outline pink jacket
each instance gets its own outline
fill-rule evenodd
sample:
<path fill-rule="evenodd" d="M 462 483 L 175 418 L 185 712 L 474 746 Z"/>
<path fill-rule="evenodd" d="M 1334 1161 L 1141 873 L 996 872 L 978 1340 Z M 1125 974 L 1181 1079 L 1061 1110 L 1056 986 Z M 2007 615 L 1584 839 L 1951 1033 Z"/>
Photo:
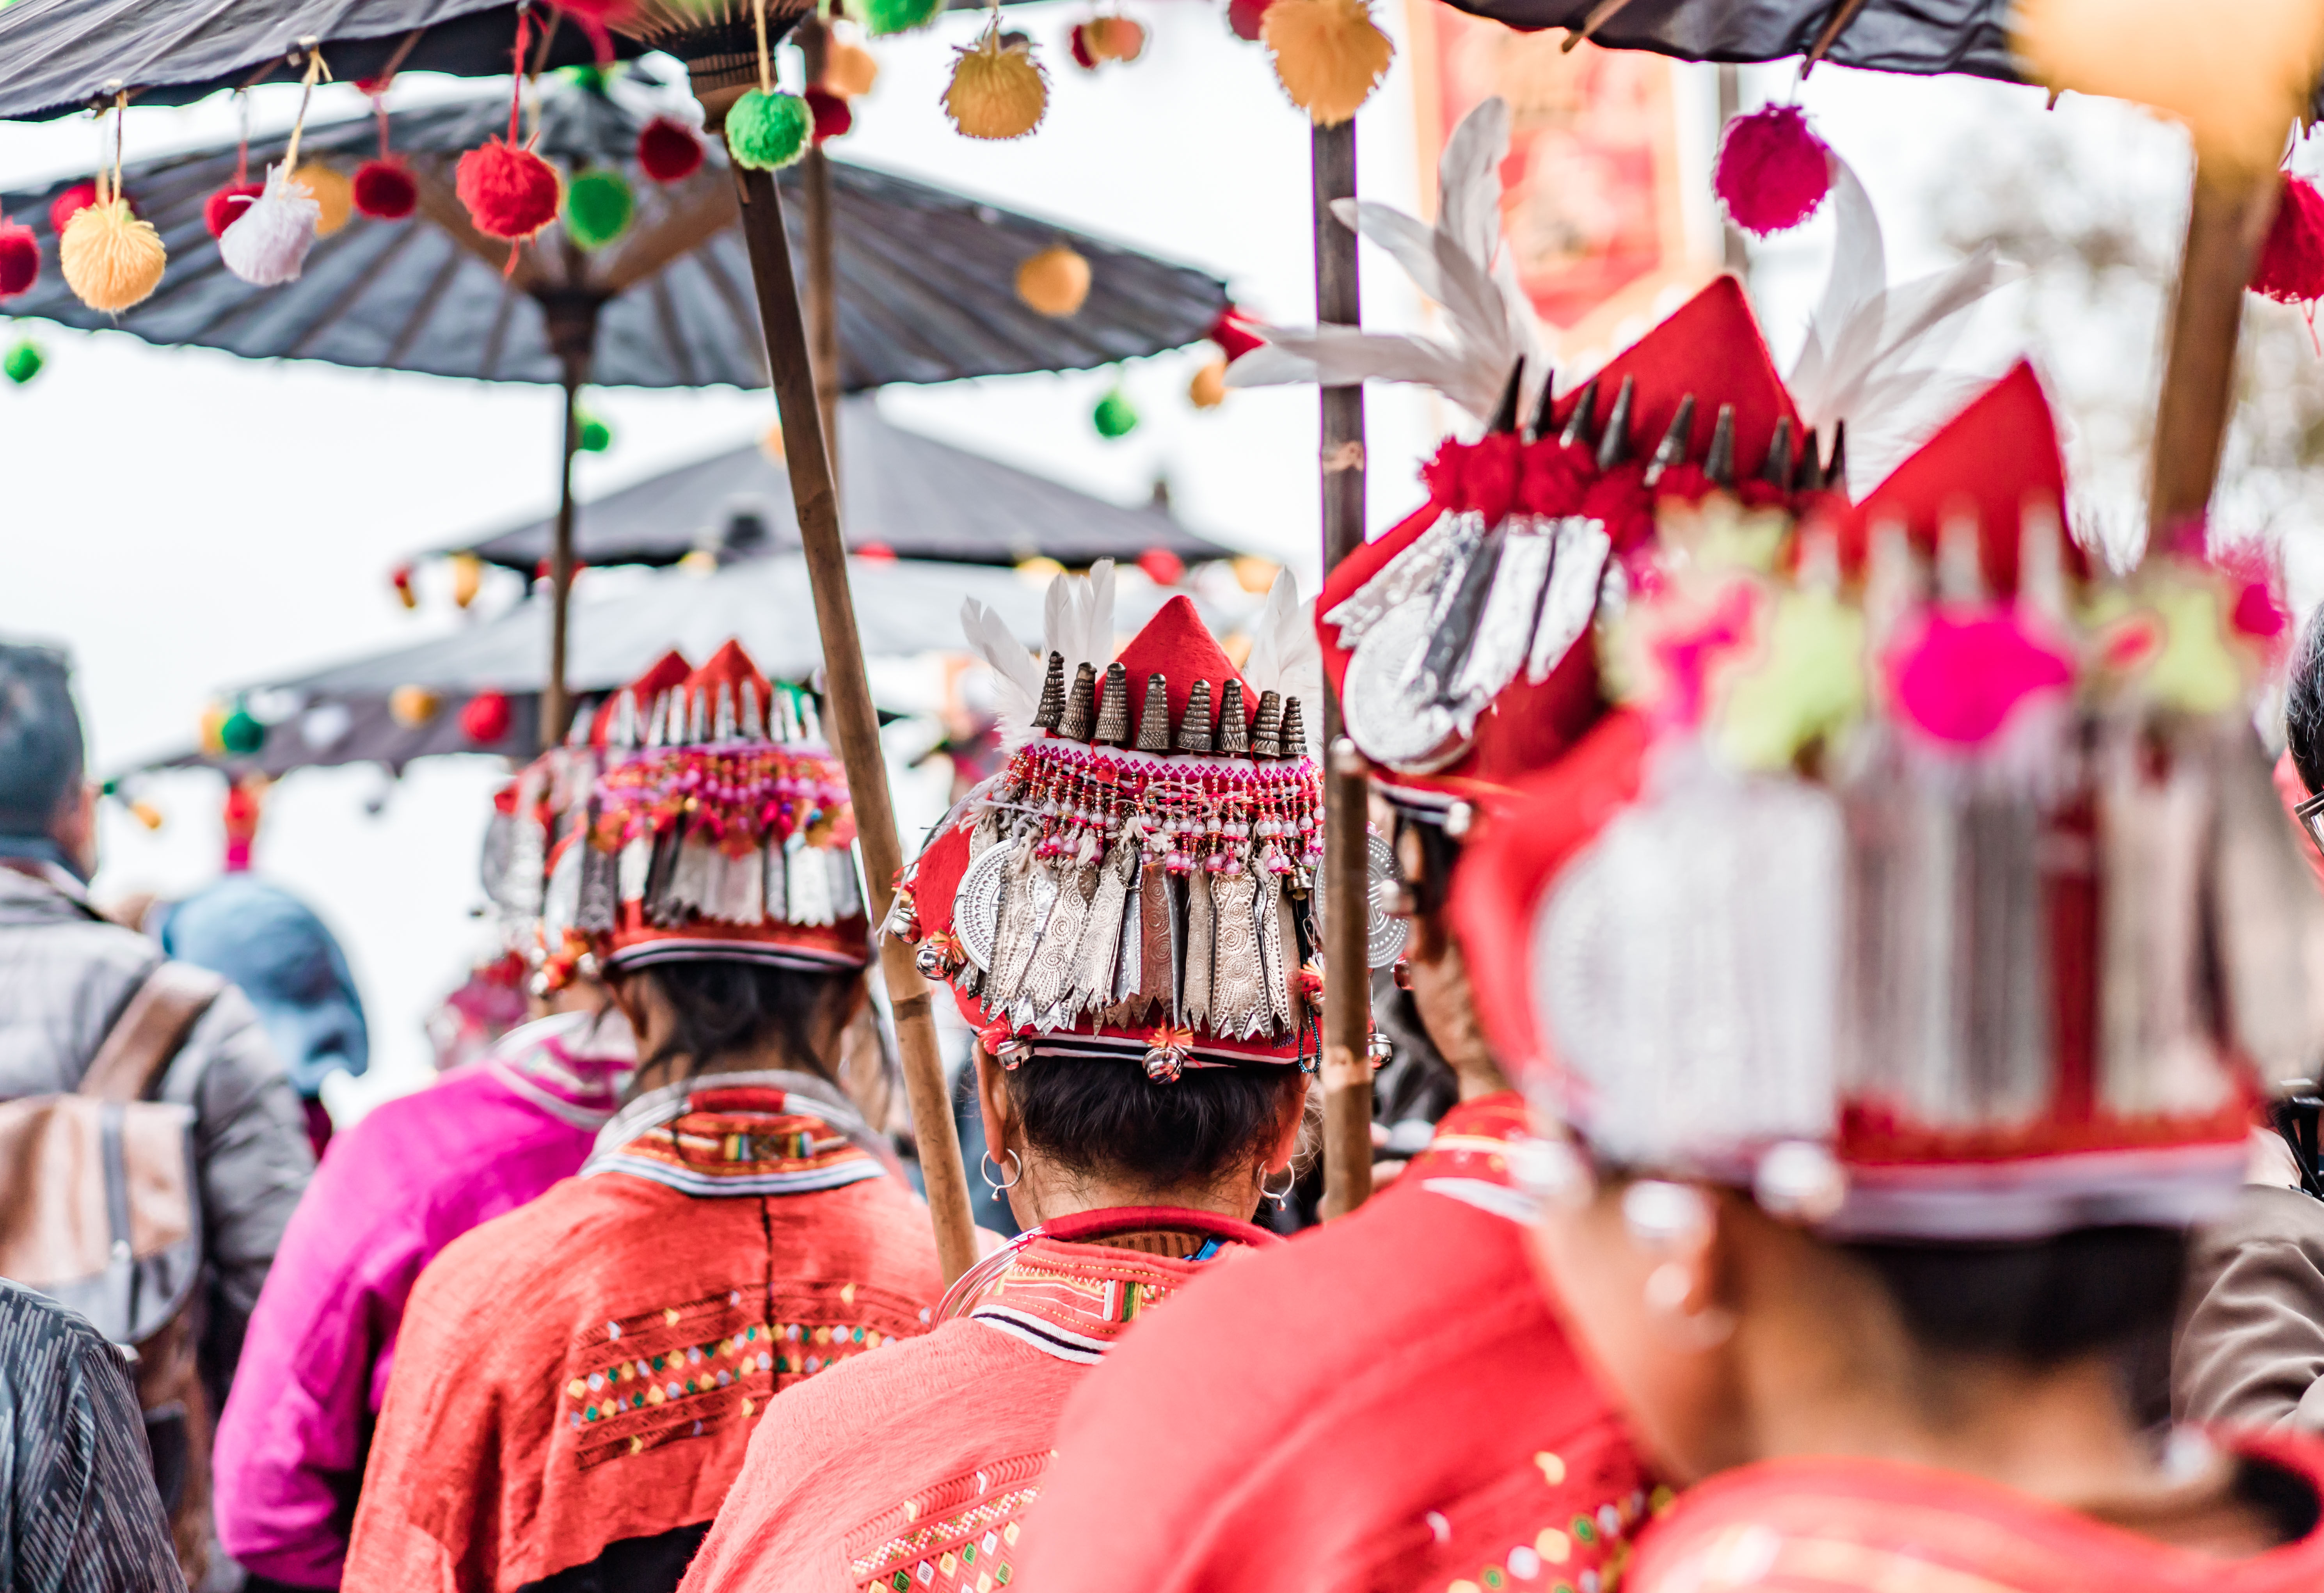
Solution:
<path fill-rule="evenodd" d="M 619 1017 L 571 1013 L 530 1024 L 507 1035 L 483 1063 L 448 1072 L 431 1088 L 384 1103 L 334 1140 L 290 1222 L 249 1325 L 233 1391 L 218 1423 L 214 1454 L 217 1527 L 222 1546 L 250 1572 L 297 1587 L 338 1586 L 374 1423 L 385 1395 L 398 1329 L 412 1286 L 431 1258 L 458 1236 L 533 1199 L 581 1167 L 633 1064 L 630 1033 Z"/>

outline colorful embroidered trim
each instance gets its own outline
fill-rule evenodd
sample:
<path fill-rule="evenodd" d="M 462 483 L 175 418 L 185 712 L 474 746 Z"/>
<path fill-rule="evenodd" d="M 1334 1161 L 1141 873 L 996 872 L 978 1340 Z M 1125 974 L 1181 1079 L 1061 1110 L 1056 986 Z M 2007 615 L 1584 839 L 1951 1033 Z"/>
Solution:
<path fill-rule="evenodd" d="M 576 1434 L 576 1464 L 581 1470 L 684 1438 L 696 1437 L 758 1413 L 781 1386 L 896 1340 L 897 1332 L 861 1322 L 769 1324 L 750 1319 L 740 1290 L 614 1321 L 580 1336 L 568 1354 L 559 1412 L 567 1429 Z M 838 1291 L 843 1304 L 851 1304 L 857 1287 L 851 1283 Z"/>
<path fill-rule="evenodd" d="M 844 1135 L 831 1134 L 825 1122 L 812 1116 L 739 1111 L 691 1111 L 663 1126 L 649 1129 L 617 1148 L 595 1153 L 582 1171 L 585 1176 L 616 1171 L 655 1182 L 693 1196 L 712 1197 L 800 1193 L 830 1189 L 884 1174 L 881 1164 Z"/>
<path fill-rule="evenodd" d="M 924 1490 L 853 1530 L 847 1538 L 850 1579 L 867 1593 L 954 1593 L 964 1588 L 986 1593 L 1007 1585 L 1014 1575 L 1010 1557 L 1020 1534 L 1019 1519 L 1039 1495 L 1038 1483 L 1052 1455 L 1047 1450 L 1005 1459 Z"/>
<path fill-rule="evenodd" d="M 967 1315 L 1050 1355 L 1074 1364 L 1095 1364 L 1138 1315 L 1163 1301 L 1186 1279 L 1184 1270 L 1167 1268 L 1130 1250 L 1108 1251 L 1108 1247 L 1036 1242 L 985 1287 Z"/>

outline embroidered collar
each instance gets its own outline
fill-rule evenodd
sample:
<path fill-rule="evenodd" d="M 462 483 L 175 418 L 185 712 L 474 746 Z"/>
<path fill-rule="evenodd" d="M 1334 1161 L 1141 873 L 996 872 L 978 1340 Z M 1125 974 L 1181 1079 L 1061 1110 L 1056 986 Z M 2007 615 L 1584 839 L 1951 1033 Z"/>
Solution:
<path fill-rule="evenodd" d="M 504 1036 L 485 1060 L 485 1064 L 504 1085 L 544 1111 L 578 1128 L 600 1129 L 617 1110 L 621 1091 L 634 1067 L 634 1052 L 626 1023 L 617 1016 L 574 1012 L 558 1014 L 521 1026 Z"/>
<path fill-rule="evenodd" d="M 1508 1162 L 1511 1146 L 1537 1137 L 1523 1098 L 1514 1091 L 1503 1091 L 1455 1105 L 1440 1121 L 1429 1144 L 1408 1165 L 1402 1177 L 1417 1180 L 1423 1188 L 1513 1221 L 1529 1223 L 1538 1216 L 1538 1201 L 1517 1187 Z"/>
<path fill-rule="evenodd" d="M 633 1100 L 606 1124 L 579 1176 L 621 1172 L 700 1197 L 790 1194 L 830 1189 L 886 1174 L 887 1163 L 871 1147 L 878 1143 L 860 1117 L 824 1082 L 785 1070 L 711 1074 L 650 1090 Z"/>
<path fill-rule="evenodd" d="M 954 1285 L 936 1314 L 938 1321 L 963 1315 L 1010 1334 L 1049 1355 L 1077 1364 L 1094 1364 L 1137 1316 L 1159 1303 L 1228 1246 L 1277 1244 L 1278 1237 L 1246 1223 L 1208 1213 L 1173 1208 L 1127 1208 L 1075 1213 L 1028 1231 L 973 1267 Z M 1185 1257 L 1153 1251 L 1187 1247 L 1165 1244 L 1165 1238 L 1192 1241 Z"/>

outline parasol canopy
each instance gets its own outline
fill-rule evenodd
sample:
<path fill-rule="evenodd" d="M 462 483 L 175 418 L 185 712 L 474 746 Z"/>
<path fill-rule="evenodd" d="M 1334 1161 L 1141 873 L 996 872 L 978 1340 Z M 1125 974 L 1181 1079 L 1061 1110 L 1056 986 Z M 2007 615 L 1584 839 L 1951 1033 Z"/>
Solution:
<path fill-rule="evenodd" d="M 1186 564 L 1231 557 L 1234 551 L 1194 534 L 1157 504 L 1128 509 L 889 423 L 868 395 L 846 401 L 838 442 L 850 547 L 877 547 L 902 558 L 1009 566 L 1039 555 L 1077 568 L 1106 557 L 1131 563 L 1150 550 L 1163 549 Z M 757 445 L 746 445 L 660 474 L 577 507 L 575 557 L 584 565 L 669 565 L 696 550 L 744 555 L 798 548 L 797 520 L 786 466 Z M 436 551 L 470 554 L 530 576 L 550 554 L 556 523 L 553 516 Z"/>
<path fill-rule="evenodd" d="M 539 96 L 541 153 L 570 172 L 592 167 L 629 172 L 639 214 L 625 235 L 593 255 L 571 244 L 558 222 L 520 251 L 513 275 L 504 274 L 508 245 L 476 233 L 453 189 L 457 155 L 507 128 L 509 92 L 502 86 L 388 116 L 391 143 L 420 181 L 420 211 L 407 221 L 377 221 L 357 213 L 314 245 L 299 279 L 277 288 L 255 288 L 228 272 L 203 223 L 204 200 L 235 174 L 234 144 L 128 165 L 124 189 L 167 244 L 171 264 L 155 295 L 115 319 L 81 305 L 58 272 L 47 201 L 70 183 L 0 197 L 0 205 L 37 231 L 44 263 L 39 281 L 6 309 L 87 329 L 116 326 L 153 344 L 209 346 L 248 357 L 311 358 L 347 366 L 548 384 L 562 380 L 554 322 L 595 318 L 587 381 L 650 388 L 767 385 L 763 345 L 733 182 L 715 139 L 702 169 L 680 183 L 660 186 L 635 170 L 637 134 L 658 106 L 643 89 L 544 79 Z M 1204 273 L 918 181 L 832 160 L 842 389 L 1094 366 L 1156 353 L 1204 337 L 1228 303 L 1223 283 Z M 1025 259 L 1062 242 L 1091 263 L 1091 290 L 1074 316 L 1044 317 L 1017 296 L 1016 271 Z M 307 129 L 300 155 L 350 169 L 376 152 L 377 124 L 364 116 Z M 249 170 L 280 157 L 284 137 L 252 141 Z M 803 253 L 802 206 L 789 205 L 791 248 Z"/>

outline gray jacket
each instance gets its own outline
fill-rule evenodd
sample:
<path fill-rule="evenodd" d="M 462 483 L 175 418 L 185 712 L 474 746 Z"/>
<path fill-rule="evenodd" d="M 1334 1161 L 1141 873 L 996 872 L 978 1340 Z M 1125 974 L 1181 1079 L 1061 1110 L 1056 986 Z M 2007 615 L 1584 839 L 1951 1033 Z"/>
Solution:
<path fill-rule="evenodd" d="M 2250 1428 L 2324 1432 L 2324 1204 L 2301 1190 L 2246 1184 L 2227 1216 L 2195 1234 L 2172 1369 L 2172 1415 L 2177 1420 Z"/>
<path fill-rule="evenodd" d="M 242 1335 L 287 1222 L 313 1170 L 302 1110 L 247 999 L 229 987 L 201 1017 L 163 1076 L 159 1098 L 192 1106 L 196 1114 L 195 1149 L 209 1284 L 202 1358 L 216 1394 L 230 1376 Z M 0 1100 L 74 1091 L 116 1017 L 162 955 L 150 939 L 99 918 L 69 877 L 51 869 L 43 879 L 0 867 Z"/>

